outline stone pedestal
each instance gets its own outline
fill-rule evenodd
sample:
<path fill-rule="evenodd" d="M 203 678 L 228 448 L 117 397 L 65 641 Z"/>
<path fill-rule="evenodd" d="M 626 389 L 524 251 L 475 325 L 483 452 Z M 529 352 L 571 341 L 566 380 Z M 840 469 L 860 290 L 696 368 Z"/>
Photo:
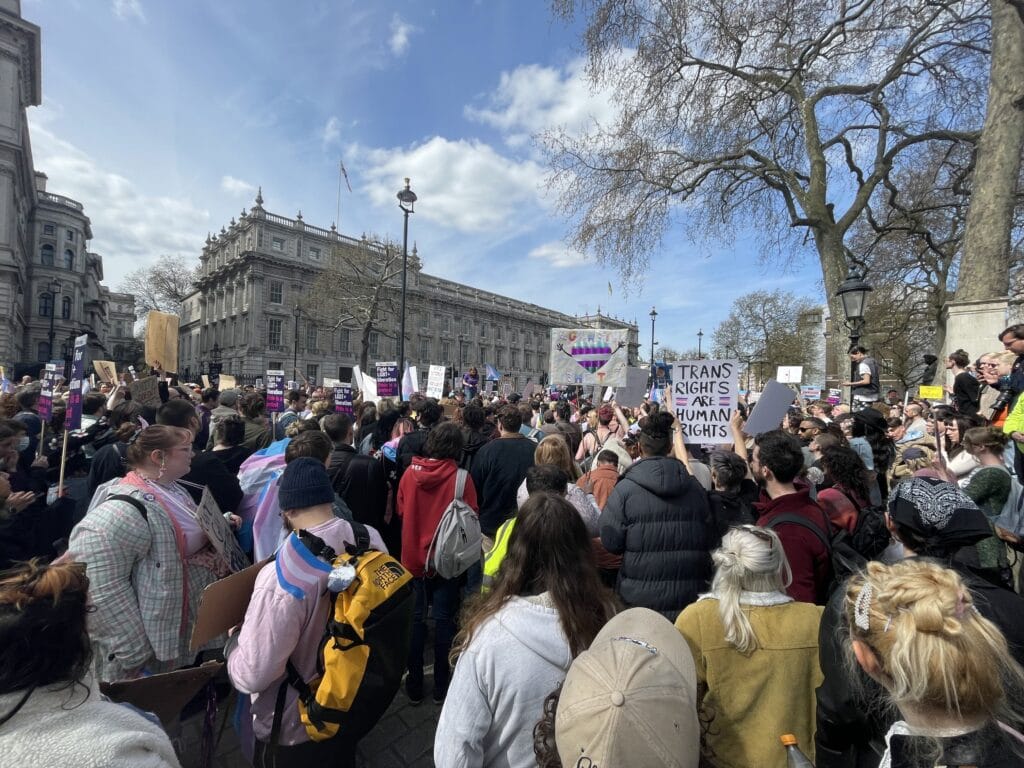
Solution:
<path fill-rule="evenodd" d="M 997 335 L 1008 325 L 1008 301 L 1006 297 L 994 300 L 961 302 L 951 302 L 946 305 L 946 329 L 945 342 L 939 362 L 939 371 L 943 371 L 944 361 L 949 354 L 957 349 L 963 349 L 970 355 L 972 362 L 984 353 L 1003 350 Z"/>

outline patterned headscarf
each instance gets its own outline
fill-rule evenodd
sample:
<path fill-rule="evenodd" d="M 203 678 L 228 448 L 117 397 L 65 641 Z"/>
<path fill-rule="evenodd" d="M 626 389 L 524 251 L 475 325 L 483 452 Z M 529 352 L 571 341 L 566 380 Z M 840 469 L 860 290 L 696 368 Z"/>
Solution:
<path fill-rule="evenodd" d="M 889 502 L 889 513 L 892 520 L 899 525 L 912 531 L 925 542 L 929 550 L 948 552 L 967 546 L 993 535 L 992 529 L 985 515 L 977 506 L 957 485 L 936 478 L 915 476 L 899 483 L 892 492 Z"/>

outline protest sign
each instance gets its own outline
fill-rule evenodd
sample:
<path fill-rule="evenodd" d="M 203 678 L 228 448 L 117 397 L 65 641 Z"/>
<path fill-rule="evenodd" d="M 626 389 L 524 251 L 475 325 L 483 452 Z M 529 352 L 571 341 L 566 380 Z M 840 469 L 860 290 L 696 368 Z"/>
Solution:
<path fill-rule="evenodd" d="M 644 401 L 648 394 L 647 384 L 649 375 L 648 369 L 636 368 L 628 368 L 626 374 L 626 382 L 624 386 L 617 387 L 615 397 L 617 404 L 623 407 L 639 407 Z"/>
<path fill-rule="evenodd" d="M 364 402 L 378 402 L 380 398 L 378 396 L 376 379 L 368 374 L 362 374 L 361 378 L 362 384 L 361 390 L 362 394 L 362 398 Z"/>
<path fill-rule="evenodd" d="M 552 385 L 614 386 L 626 386 L 626 371 L 628 367 L 628 330 L 595 329 L 591 328 L 571 329 L 553 328 L 551 333 L 550 373 Z"/>
<path fill-rule="evenodd" d="M 614 399 L 616 391 L 616 388 L 612 387 L 607 387 L 601 400 L 604 402 L 608 402 Z"/>
<path fill-rule="evenodd" d="M 940 400 L 944 399 L 945 392 L 942 386 L 931 386 L 921 385 L 919 388 L 919 398 L 927 400 Z"/>
<path fill-rule="evenodd" d="M 164 726 L 171 726 L 179 720 L 182 710 L 223 667 L 224 661 L 207 661 L 197 667 L 192 667 L 165 673 L 144 676 L 129 680 L 100 683 L 100 692 L 115 702 L 131 704 L 142 711 L 155 713 Z"/>
<path fill-rule="evenodd" d="M 678 417 L 684 440 L 689 443 L 722 444 L 732 441 L 729 423 L 732 412 L 736 409 L 739 363 L 733 360 L 701 360 L 673 362 L 672 383 L 669 393 L 669 404 Z"/>
<path fill-rule="evenodd" d="M 513 392 L 513 382 L 511 376 L 505 376 L 498 382 L 498 390 L 500 395 L 506 398 Z"/>
<path fill-rule="evenodd" d="M 834 405 L 841 403 L 842 399 L 842 392 L 840 389 L 830 388 L 828 391 L 827 403 Z"/>
<path fill-rule="evenodd" d="M 284 394 L 285 394 L 284 387 L 285 371 L 281 370 L 266 370 L 266 376 L 267 386 L 266 407 L 267 413 L 281 413 L 285 411 Z"/>
<path fill-rule="evenodd" d="M 265 381 L 263 376 L 256 376 L 255 381 L 255 388 L 259 390 L 264 389 L 264 385 Z"/>
<path fill-rule="evenodd" d="M 339 384 L 333 388 L 334 404 L 334 412 L 346 414 L 350 416 L 354 415 L 353 404 L 352 384 Z"/>
<path fill-rule="evenodd" d="M 324 378 L 323 383 L 323 387 L 330 389 L 341 385 L 342 383 L 340 379 L 330 378 Z"/>
<path fill-rule="evenodd" d="M 235 389 L 237 385 L 236 379 L 233 375 L 223 374 L 218 375 L 218 387 L 221 392 L 228 389 Z"/>
<path fill-rule="evenodd" d="M 249 567 L 250 562 L 238 544 L 230 525 L 221 512 L 208 487 L 206 487 L 195 512 L 195 519 L 217 552 L 234 573 Z"/>
<path fill-rule="evenodd" d="M 113 384 L 117 383 L 117 373 L 115 363 L 111 361 L 95 360 L 93 364 L 95 371 L 103 382 Z"/>
<path fill-rule="evenodd" d="M 69 393 L 65 425 L 66 430 L 74 431 L 81 428 L 82 404 L 82 384 L 84 375 L 85 357 L 85 351 L 88 340 L 88 336 L 84 334 L 75 339 L 71 370 L 71 379 L 69 383 Z"/>
<path fill-rule="evenodd" d="M 802 385 L 800 388 L 800 396 L 805 400 L 820 400 L 822 389 L 821 387 L 806 385 Z"/>
<path fill-rule="evenodd" d="M 533 382 L 526 383 L 526 385 L 522 394 L 522 398 L 525 400 L 530 400 L 533 396 L 539 389 L 538 385 Z"/>
<path fill-rule="evenodd" d="M 53 364 L 46 364 L 40 378 L 41 384 L 40 393 L 36 408 L 39 417 L 45 422 L 50 420 L 52 416 L 52 405 L 53 393 L 56 375 L 56 366 Z"/>
<path fill-rule="evenodd" d="M 803 366 L 777 366 L 777 372 L 776 379 L 779 383 L 792 384 L 799 384 L 802 378 Z"/>
<path fill-rule="evenodd" d="M 426 397 L 441 399 L 443 396 L 446 370 L 445 366 L 437 365 L 430 365 L 428 371 L 428 379 L 426 389 Z"/>
<path fill-rule="evenodd" d="M 204 388 L 211 388 L 211 383 L 209 377 L 205 374 L 201 374 L 201 380 L 203 384 Z"/>
<path fill-rule="evenodd" d="M 749 418 L 743 427 L 744 433 L 750 436 L 755 436 L 765 432 L 779 429 L 783 420 L 796 397 L 794 390 L 784 384 L 770 379 L 765 386 Z"/>
<path fill-rule="evenodd" d="M 131 395 L 132 401 L 144 406 L 152 406 L 158 408 L 162 403 L 159 394 L 159 382 L 157 376 L 146 376 L 129 383 L 129 391 Z"/>
<path fill-rule="evenodd" d="M 152 310 L 147 314 L 145 342 L 145 362 L 154 368 L 170 371 L 177 371 L 178 362 L 179 316 Z"/>
<path fill-rule="evenodd" d="M 359 365 L 354 365 L 352 371 L 351 382 L 356 389 L 362 389 L 362 373 Z"/>
<path fill-rule="evenodd" d="M 399 388 L 399 375 L 397 362 L 378 362 L 376 365 L 376 393 L 378 397 L 399 397 L 400 393 Z"/>
<path fill-rule="evenodd" d="M 195 652 L 207 643 L 242 622 L 252 595 L 257 575 L 264 566 L 273 560 L 272 556 L 262 561 L 214 582 L 204 589 L 201 596 L 191 639 L 191 649 Z"/>

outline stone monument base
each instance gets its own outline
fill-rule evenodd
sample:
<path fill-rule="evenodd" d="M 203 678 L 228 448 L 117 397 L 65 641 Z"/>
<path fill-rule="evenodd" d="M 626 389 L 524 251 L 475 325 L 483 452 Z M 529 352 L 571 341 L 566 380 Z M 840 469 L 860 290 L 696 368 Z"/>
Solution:
<path fill-rule="evenodd" d="M 969 354 L 972 362 L 985 353 L 1002 350 L 1002 346 L 998 339 L 998 334 L 1008 326 L 1008 298 L 980 301 L 950 302 L 945 306 L 946 320 L 945 344 L 939 362 L 939 373 L 943 370 L 946 359 L 950 353 L 958 349 L 963 349 Z M 937 374 L 935 383 L 939 385 L 941 377 Z"/>

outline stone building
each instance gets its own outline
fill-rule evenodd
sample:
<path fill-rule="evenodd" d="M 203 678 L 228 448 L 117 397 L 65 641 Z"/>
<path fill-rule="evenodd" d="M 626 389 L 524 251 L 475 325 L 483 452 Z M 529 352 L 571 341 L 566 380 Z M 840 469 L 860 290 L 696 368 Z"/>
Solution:
<path fill-rule="evenodd" d="M 136 363 L 142 350 L 141 342 L 135 337 L 135 326 L 137 318 L 135 307 L 135 298 L 132 294 L 109 292 L 108 299 L 109 332 L 107 336 L 106 347 L 110 352 L 112 361 L 117 362 L 119 370 L 128 365 Z"/>
<path fill-rule="evenodd" d="M 318 323 L 301 309 L 304 296 L 336 248 L 372 250 L 381 246 L 305 223 L 300 214 L 291 219 L 265 211 L 261 194 L 256 197 L 255 205 L 206 242 L 201 255 L 200 276 L 195 291 L 182 304 L 179 345 L 179 368 L 185 377 L 197 378 L 210 370 L 210 363 L 248 383 L 269 369 L 297 370 L 302 377 L 320 382 L 329 377 L 349 381 L 360 354 L 361 331 L 346 323 L 337 328 Z M 410 254 L 407 279 L 406 359 L 417 367 L 423 384 L 429 364 L 444 365 L 461 372 L 475 365 L 483 375 L 485 363 L 512 377 L 514 387 L 547 380 L 550 327 L 581 327 L 580 318 L 426 274 L 415 246 Z M 369 337 L 369 363 L 397 360 L 397 313 L 379 318 Z M 605 327 L 630 328 L 630 361 L 636 362 L 637 326 L 614 318 L 596 315 L 587 322 L 601 320 Z M 400 277 L 387 290 L 400 291 Z"/>

